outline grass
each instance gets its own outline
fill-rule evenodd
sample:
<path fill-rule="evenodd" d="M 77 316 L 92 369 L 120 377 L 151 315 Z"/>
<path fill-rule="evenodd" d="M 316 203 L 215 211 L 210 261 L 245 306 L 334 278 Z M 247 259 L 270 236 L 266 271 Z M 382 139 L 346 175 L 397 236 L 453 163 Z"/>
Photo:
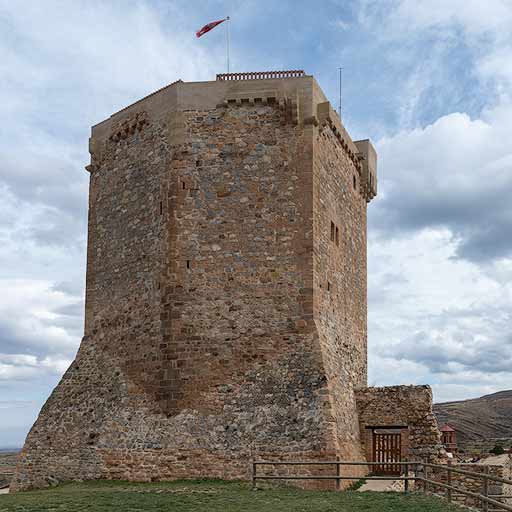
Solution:
<path fill-rule="evenodd" d="M 10 495 L 0 495 L 0 511 L 5 512 L 76 512 L 86 511 L 103 512 L 109 511 L 130 512 L 172 511 L 181 512 L 347 512 L 455 512 L 460 510 L 439 499 L 412 494 L 406 496 L 398 493 L 352 492 L 307 491 L 286 487 L 261 489 L 253 491 L 248 483 L 210 480 L 206 481 L 184 481 L 164 483 L 142 483 L 99 481 L 66 484 L 50 489 L 18 493 Z"/>

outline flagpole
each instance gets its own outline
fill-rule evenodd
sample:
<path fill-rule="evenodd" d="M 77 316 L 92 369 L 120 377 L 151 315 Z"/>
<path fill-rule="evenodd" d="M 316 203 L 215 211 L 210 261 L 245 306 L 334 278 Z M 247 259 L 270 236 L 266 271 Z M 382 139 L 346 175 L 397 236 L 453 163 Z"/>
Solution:
<path fill-rule="evenodd" d="M 230 71 L 230 32 L 229 28 L 230 24 L 230 18 L 228 15 L 226 19 L 227 20 L 226 29 L 226 39 L 227 59 L 227 73 L 231 72 Z"/>

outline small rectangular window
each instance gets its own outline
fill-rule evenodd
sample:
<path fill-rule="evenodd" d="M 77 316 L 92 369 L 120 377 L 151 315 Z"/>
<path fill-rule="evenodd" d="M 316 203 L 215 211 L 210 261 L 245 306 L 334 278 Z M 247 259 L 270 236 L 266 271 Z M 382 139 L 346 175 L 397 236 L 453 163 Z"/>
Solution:
<path fill-rule="evenodd" d="M 331 221 L 330 239 L 333 243 L 335 239 L 335 224 Z"/>
<path fill-rule="evenodd" d="M 186 263 L 187 269 L 190 269 L 190 260 L 187 260 Z"/>
<path fill-rule="evenodd" d="M 339 246 L 339 229 L 336 225 L 335 232 L 335 240 L 336 246 Z"/>

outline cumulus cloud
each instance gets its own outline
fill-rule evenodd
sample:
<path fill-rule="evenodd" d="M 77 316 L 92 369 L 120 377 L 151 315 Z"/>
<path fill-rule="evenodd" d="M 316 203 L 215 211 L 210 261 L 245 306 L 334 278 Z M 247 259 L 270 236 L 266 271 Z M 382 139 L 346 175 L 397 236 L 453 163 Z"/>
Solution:
<path fill-rule="evenodd" d="M 512 367 L 512 337 L 487 339 L 481 336 L 476 336 L 470 331 L 460 331 L 453 333 L 435 333 L 420 331 L 384 351 L 386 355 L 398 359 L 404 359 L 409 361 L 421 363 L 434 373 L 460 374 L 462 372 L 470 370 L 493 374 L 496 373 L 509 372 Z"/>
<path fill-rule="evenodd" d="M 511 287 L 509 260 L 489 267 L 456 258 L 457 244 L 448 230 L 425 229 L 385 240 L 379 236 L 371 236 L 369 251 L 372 256 L 369 261 L 369 355 L 371 380 L 387 384 L 414 382 L 433 384 L 437 400 L 447 400 L 482 394 L 512 387 L 512 352 L 510 307 Z"/>
<path fill-rule="evenodd" d="M 509 134 L 512 128 L 512 105 L 500 105 L 493 110 L 484 112 L 483 119 L 471 120 L 468 115 L 457 113 L 446 115 L 427 127 L 399 133 L 395 136 L 381 139 L 378 144 L 379 156 L 382 163 L 382 196 L 371 212 L 372 225 L 386 236 L 430 228 L 448 228 L 458 244 L 455 256 L 478 262 L 510 257 L 512 250 L 512 240 L 504 234 L 512 232 L 512 208 L 509 198 L 512 191 L 512 151 Z"/>
<path fill-rule="evenodd" d="M 41 281 L 14 279 L 0 279 L 0 286 L 5 295 L 0 296 L 0 353 L 16 355 L 24 354 L 28 357 L 62 354 L 69 356 L 73 355 L 80 337 L 83 321 L 83 303 L 81 297 L 72 296 L 53 290 L 48 282 Z"/>
<path fill-rule="evenodd" d="M 390 98 L 401 112 L 398 122 L 377 140 L 379 159 L 379 197 L 369 206 L 370 375 L 388 384 L 390 378 L 405 382 L 419 375 L 434 386 L 436 400 L 444 400 L 474 396 L 512 387 L 510 314 L 512 251 L 512 211 L 509 199 L 512 192 L 512 153 L 509 134 L 512 127 L 512 108 L 508 62 L 512 61 L 512 38 L 509 28 L 512 17 L 512 6 L 507 2 L 495 0 L 482 9 L 480 2 L 417 2 L 406 0 L 394 0 L 387 2 L 365 2 L 360 13 L 361 22 L 390 54 L 383 57 L 388 63 L 400 62 L 408 77 L 398 82 Z M 423 60 L 423 53 L 432 43 L 435 49 Z M 389 377 L 385 369 L 396 369 Z"/>
<path fill-rule="evenodd" d="M 233 56 L 239 60 L 239 70 L 300 67 L 314 73 L 327 91 L 337 98 L 337 66 L 344 65 L 344 118 L 354 138 L 373 137 L 379 153 L 379 196 L 369 206 L 369 316 L 370 384 L 431 383 L 437 400 L 462 398 L 512 387 L 510 309 L 512 273 L 512 211 L 508 199 L 512 193 L 511 162 L 512 100 L 509 93 L 512 80 L 512 7 L 508 1 L 442 0 L 363 0 L 349 4 L 335 0 L 317 6 L 280 2 L 278 21 L 265 15 L 276 3 L 264 0 L 233 5 L 221 3 L 219 9 L 233 9 Z M 13 420 L 0 431 L 0 438 L 22 442 L 17 432 L 26 428 L 73 356 L 82 335 L 88 174 L 82 169 L 88 162 L 87 142 L 90 127 L 135 100 L 176 79 L 209 80 L 224 67 L 224 38 L 217 33 L 198 43 L 193 32 L 210 19 L 211 7 L 192 13 L 185 1 L 153 2 L 24 2 L 22 8 L 15 2 L 0 0 L 0 115 L 9 122 L 0 140 L 0 365 L 1 408 Z"/>
<path fill-rule="evenodd" d="M 224 39 L 210 37 L 208 45 L 195 43 L 194 24 L 184 9 L 172 2 L 161 5 L 137 1 L 128 7 L 122 2 L 26 2 L 22 5 L 0 0 L 0 75 L 0 116 L 7 122 L 0 141 L 0 329 L 0 386 L 4 403 L 13 422 L 0 424 L 0 446 L 11 441 L 19 444 L 38 410 L 74 356 L 83 332 L 83 322 L 88 176 L 83 167 L 89 162 L 87 144 L 91 126 L 128 104 L 178 78 L 189 80 L 212 79 L 217 64 L 224 62 Z M 26 409 L 18 406 L 26 401 Z"/>
<path fill-rule="evenodd" d="M 0 354 L 0 380 L 7 380 L 12 381 L 29 379 L 42 374 L 49 373 L 56 375 L 62 375 L 72 361 L 70 360 L 47 357 L 40 359 L 34 356 L 30 356 L 22 354 Z"/>

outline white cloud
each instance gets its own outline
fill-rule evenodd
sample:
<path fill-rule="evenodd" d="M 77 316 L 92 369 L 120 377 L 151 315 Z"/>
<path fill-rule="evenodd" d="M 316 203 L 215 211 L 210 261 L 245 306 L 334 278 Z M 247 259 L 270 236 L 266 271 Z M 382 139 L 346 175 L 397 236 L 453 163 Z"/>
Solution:
<path fill-rule="evenodd" d="M 72 362 L 72 359 L 64 359 L 47 356 L 41 359 L 36 357 L 23 354 L 0 354 L 0 381 L 4 380 L 11 381 L 32 379 L 38 377 L 42 377 L 49 374 L 58 375 L 62 375 Z"/>
<path fill-rule="evenodd" d="M 409 40 L 434 35 L 434 40 L 452 44 L 456 42 L 465 44 L 473 52 L 475 69 L 484 79 L 503 80 L 510 82 L 512 75 L 510 64 L 512 53 L 512 34 L 510 30 L 512 23 L 512 4 L 507 0 L 489 0 L 484 3 L 478 0 L 393 0 L 383 1 L 370 0 L 362 2 L 361 20 L 365 25 L 378 30 L 380 37 L 398 40 Z"/>
<path fill-rule="evenodd" d="M 499 0 L 483 3 L 471 0 L 430 1 L 392 0 L 388 2 L 363 2 L 361 21 L 389 51 L 385 59 L 408 70 L 408 79 L 398 84 L 395 99 L 401 110 L 400 125 L 377 142 L 379 157 L 379 197 L 369 207 L 370 378 L 388 383 L 390 376 L 397 382 L 423 381 L 433 384 L 436 400 L 449 400 L 478 395 L 512 387 L 510 311 L 512 299 L 512 246 L 508 233 L 512 232 L 512 210 L 509 199 L 512 192 L 512 151 L 510 141 L 512 126 L 512 104 L 510 100 L 512 49 L 512 3 Z M 422 105 L 438 94 L 449 105 L 447 92 L 461 93 L 452 85 L 460 79 L 461 54 L 467 59 L 464 65 L 470 76 L 480 80 L 478 88 L 469 81 L 482 107 L 471 115 L 463 111 L 445 113 L 424 127 L 418 120 Z"/>
<path fill-rule="evenodd" d="M 350 23 L 340 18 L 339 18 L 332 22 L 334 26 L 342 31 L 345 31 L 349 29 L 350 27 Z"/>
<path fill-rule="evenodd" d="M 512 230 L 512 210 L 508 197 L 512 190 L 512 148 L 509 142 L 512 128 L 512 103 L 504 102 L 483 111 L 480 119 L 472 119 L 465 113 L 455 113 L 444 116 L 431 125 L 385 137 L 377 143 L 379 153 L 381 194 L 370 210 L 370 217 L 387 233 L 428 228 L 447 228 L 459 243 L 455 255 L 474 261 L 483 261 L 509 257 L 512 253 L 512 247 L 502 233 Z"/>
<path fill-rule="evenodd" d="M 485 4 L 478 0 L 399 0 L 393 3 L 395 8 L 390 17 L 393 20 L 399 20 L 406 23 L 411 30 L 423 30 L 431 27 L 459 25 L 471 34 L 480 35 L 490 32 L 497 33 L 507 31 L 512 23 L 512 6 L 508 0 L 487 0 Z"/>
<path fill-rule="evenodd" d="M 460 398 L 462 393 L 473 396 L 512 386 L 512 371 L 498 371 L 507 359 L 503 357 L 510 348 L 509 314 L 511 301 L 510 271 L 512 266 L 510 241 L 503 235 L 512 228 L 512 213 L 507 204 L 511 191 L 512 151 L 508 142 L 512 123 L 512 109 L 507 101 L 484 111 L 481 119 L 471 119 L 467 114 L 457 113 L 444 116 L 429 126 L 399 133 L 378 142 L 380 164 L 381 190 L 380 199 L 370 206 L 370 217 L 382 231 L 377 237 L 374 229 L 370 247 L 370 298 L 375 297 L 370 309 L 370 329 L 374 343 L 374 369 L 384 355 L 414 361 L 433 372 L 426 377 L 429 382 L 436 382 L 444 372 L 443 384 L 435 384 L 436 399 L 450 399 L 450 390 Z M 471 374 L 463 386 L 453 387 L 459 376 Z M 394 273 L 401 277 L 395 283 L 386 276 Z M 401 375 L 405 383 L 412 373 L 405 371 Z M 492 374 L 492 385 L 484 383 Z M 460 260 L 461 256 L 480 264 Z M 496 368 L 491 367 L 496 358 Z"/>
<path fill-rule="evenodd" d="M 72 355 L 76 351 L 82 330 L 82 298 L 68 295 L 60 291 L 54 290 L 50 282 L 21 279 L 0 279 L 0 288 L 3 292 L 0 296 L 0 351 L 8 351 L 13 354 L 22 349 L 28 353 L 26 362 L 32 361 L 31 366 L 36 363 L 35 355 L 40 356 L 48 353 Z M 76 316 L 71 316 L 71 323 L 66 311 L 62 312 L 63 308 L 68 308 L 75 305 L 80 306 Z M 12 364 L 16 364 L 13 359 Z M 42 360 L 38 359 L 43 365 Z"/>
<path fill-rule="evenodd" d="M 506 343 L 512 294 L 512 265 L 509 243 L 512 220 L 510 204 L 512 154 L 510 139 L 512 116 L 509 87 L 512 82 L 512 6 L 508 1 L 440 0 L 364 1 L 357 32 L 350 29 L 337 4 L 329 23 L 337 25 L 348 55 L 358 50 L 360 81 L 355 68 L 346 73 L 347 86 L 368 91 L 368 108 L 385 135 L 378 140 L 380 195 L 369 207 L 370 384 L 432 383 L 437 401 L 460 398 L 512 387 L 510 371 L 487 372 L 480 363 L 500 343 Z M 0 378 L 4 390 L 15 402 L 41 388 L 40 381 L 53 383 L 70 362 L 81 336 L 85 249 L 87 175 L 82 167 L 88 162 L 87 141 L 90 126 L 131 102 L 176 79 L 206 80 L 224 67 L 224 37 L 197 41 L 193 33 L 204 20 L 173 2 L 162 4 L 147 2 L 23 2 L 0 1 L 1 40 L 0 45 L 0 115 L 9 122 L 0 143 Z M 272 63 L 287 67 L 286 52 L 264 56 L 249 31 L 262 6 L 254 2 L 237 6 L 238 26 L 243 28 L 244 66 L 262 69 Z M 385 98 L 384 106 L 395 112 L 398 123 L 386 125 L 380 113 L 373 110 L 373 96 Z M 304 66 L 323 74 L 324 60 L 304 56 Z M 467 105 L 467 97 L 458 98 L 469 84 L 478 106 Z M 467 67 L 471 82 L 462 81 L 455 66 Z M 292 32 L 294 45 L 308 37 L 309 32 Z M 318 48 L 334 47 L 317 31 Z M 431 352 L 439 352 L 446 357 L 435 366 Z M 295 8 L 281 4 L 283 16 Z M 381 75 L 374 75 L 377 62 L 383 65 Z M 456 109 L 451 107 L 453 98 L 461 101 Z M 348 40 L 353 31 L 359 38 Z"/>
<path fill-rule="evenodd" d="M 0 0 L 0 25 L 3 33 L 0 42 L 0 116 L 7 122 L 0 143 L 0 383 L 5 403 L 17 403 L 26 396 L 35 396 L 34 403 L 18 414 L 18 405 L 5 409 L 12 420 L 0 426 L 0 444 L 19 444 L 48 392 L 68 366 L 78 346 L 83 331 L 83 286 L 85 275 L 86 214 L 88 175 L 83 168 L 88 162 L 87 142 L 91 126 L 139 98 L 179 78 L 186 80 L 211 79 L 224 63 L 224 39 L 210 36 L 207 44 L 199 44 L 194 35 L 195 23 L 171 1 L 164 6 L 142 2 L 127 4 L 123 2 L 24 2 L 22 7 L 14 2 Z"/>
<path fill-rule="evenodd" d="M 34 401 L 30 401 L 16 400 L 10 401 L 0 400 L 0 409 L 21 409 L 34 406 L 35 402 Z"/>
<path fill-rule="evenodd" d="M 3 93 L 27 100 L 19 103 L 22 112 L 29 116 L 47 113 L 47 106 L 40 103 L 41 95 L 54 107 L 65 106 L 65 110 L 55 110 L 53 122 L 62 121 L 73 127 L 80 126 L 84 116 L 108 115 L 133 100 L 179 78 L 186 80 L 209 79 L 214 75 L 213 66 L 218 58 L 223 64 L 223 41 L 210 42 L 207 53 L 203 45 L 197 43 L 191 25 L 183 14 L 170 3 L 165 18 L 162 12 L 148 4 L 137 2 L 128 8 L 122 3 L 107 3 L 95 1 L 74 3 L 50 2 L 26 2 L 23 9 L 11 2 L 4 2 L 1 8 L 10 28 L 10 38 L 6 35 L 3 52 L 7 57 L 3 70 L 8 80 Z M 98 123 L 101 118 L 90 119 Z"/>
<path fill-rule="evenodd" d="M 208 46 L 196 42 L 192 25 L 184 13 L 170 2 L 164 11 L 140 1 L 127 8 L 122 3 L 86 2 L 69 3 L 55 2 L 26 2 L 21 10 L 16 3 L 0 1 L 0 12 L 3 34 L 0 43 L 0 72 L 3 78 L 0 90 L 0 111 L 2 119 L 12 119 L 0 142 L 0 309 L 0 353 L 5 352 L 0 361 L 0 376 L 5 382 L 11 379 L 36 379 L 43 374 L 63 372 L 77 348 L 82 334 L 88 175 L 82 167 L 88 163 L 87 141 L 91 126 L 140 97 L 178 78 L 186 80 L 212 79 L 215 65 L 224 62 L 223 40 L 211 37 Z"/>

